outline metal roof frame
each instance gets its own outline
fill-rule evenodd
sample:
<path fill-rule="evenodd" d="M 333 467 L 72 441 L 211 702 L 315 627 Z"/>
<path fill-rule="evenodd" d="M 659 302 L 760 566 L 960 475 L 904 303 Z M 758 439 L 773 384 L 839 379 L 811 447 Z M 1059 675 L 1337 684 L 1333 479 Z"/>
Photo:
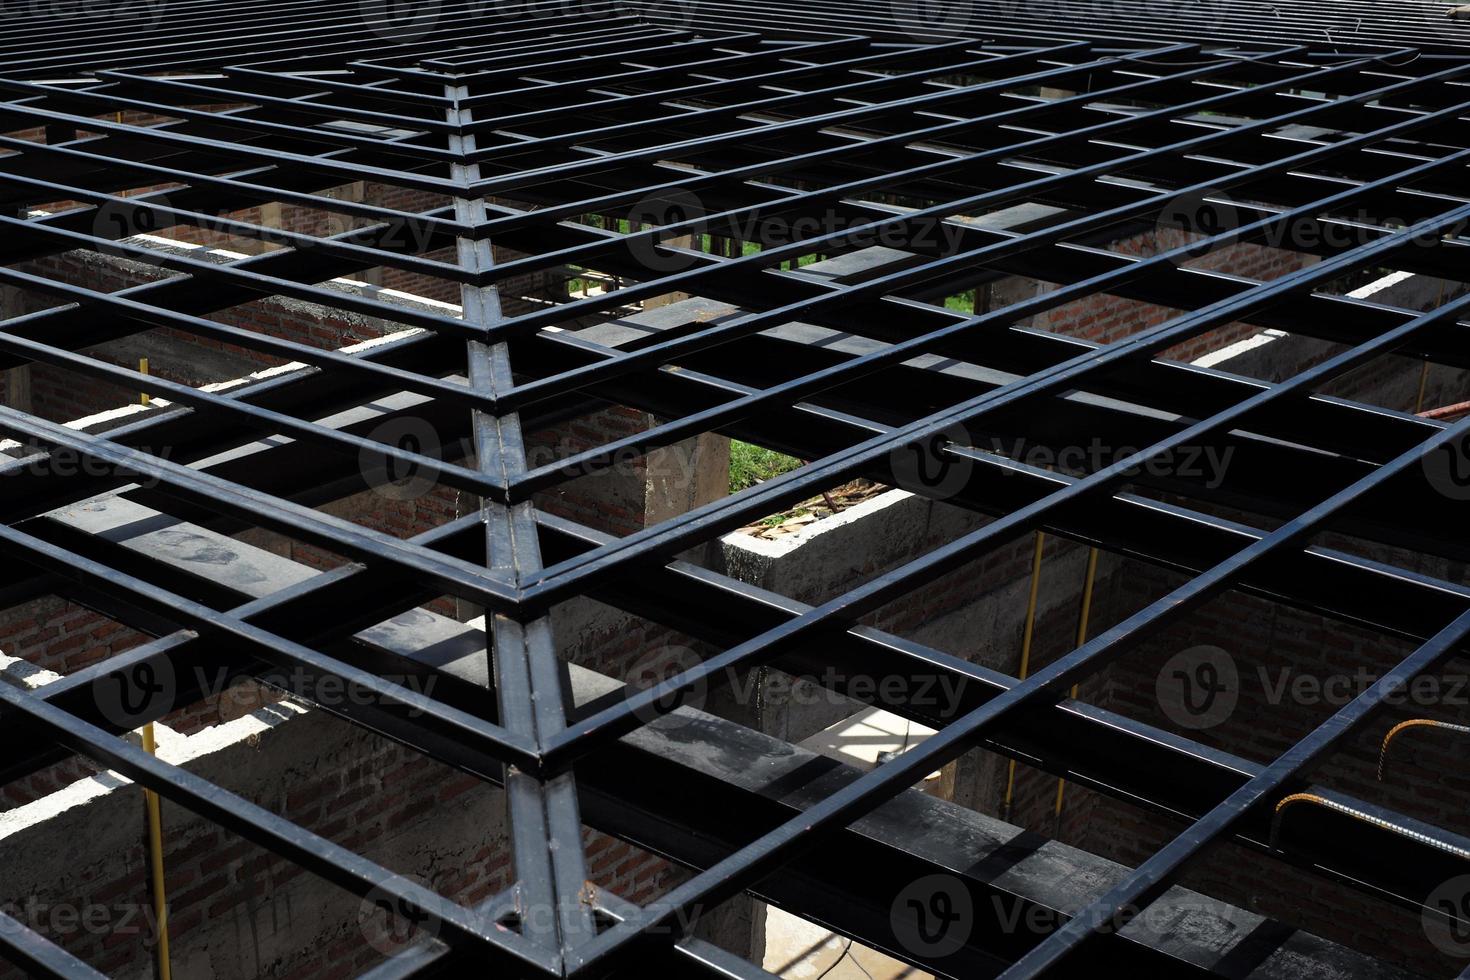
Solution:
<path fill-rule="evenodd" d="M 1421 313 L 1349 299 L 1333 284 L 1379 266 L 1457 279 L 1465 268 L 1470 61 L 1417 57 L 1380 32 L 1350 54 L 1253 36 L 1212 43 L 1049 37 L 1021 23 L 938 44 L 894 44 L 891 32 L 806 34 L 776 17 L 765 34 L 716 11 L 688 25 L 534 4 L 508 24 L 494 8 L 456 3 L 417 25 L 363 16 L 356 3 L 181 3 L 122 47 L 104 23 L 24 15 L 0 31 L 0 131 L 45 135 L 0 137 L 0 283 L 55 297 L 62 305 L 0 322 L 0 367 L 44 364 L 166 397 L 172 406 L 99 435 L 0 407 L 0 430 L 33 448 L 0 479 L 0 549 L 25 567 L 4 582 L 12 602 L 57 591 L 157 638 L 33 693 L 0 686 L 7 745 L 35 745 L 4 767 L 12 777 L 80 752 L 356 894 L 387 894 L 439 937 L 384 963 L 376 976 L 423 975 L 465 957 L 529 976 L 602 976 L 671 954 L 683 969 L 724 976 L 766 975 L 685 938 L 696 914 L 760 882 L 957 754 L 977 744 L 1191 820 L 1187 832 L 1052 934 L 1027 936 L 1004 972 L 1020 978 L 1066 967 L 1083 950 L 1122 957 L 1116 924 L 1162 892 L 1203 848 L 1226 838 L 1409 907 L 1470 856 L 1465 839 L 1361 800 L 1332 796 L 1369 823 L 1318 814 L 1309 832 L 1268 839 L 1265 813 L 1397 688 L 1467 647 L 1470 587 L 1313 544 L 1324 530 L 1344 530 L 1425 555 L 1466 556 L 1466 542 L 1434 531 L 1455 508 L 1427 485 L 1425 459 L 1466 448 L 1470 421 L 1449 424 L 1319 394 L 1336 377 L 1390 353 L 1470 368 L 1466 297 Z M 940 734 L 725 852 L 647 908 L 586 892 L 578 763 L 616 756 L 620 739 L 736 669 L 768 664 L 815 675 L 825 660 L 884 675 L 944 674 L 965 694 L 945 710 L 878 701 Z M 306 702 L 324 680 L 358 686 L 372 699 L 326 709 L 507 789 L 518 884 L 483 908 L 467 909 L 115 737 L 164 713 L 149 679 L 205 652 L 229 671 L 285 682 Z M 1419 644 L 1397 669 L 1270 765 L 1257 765 L 1067 699 L 1066 690 L 1226 589 L 1241 589 Z M 1023 681 L 858 625 L 864 615 L 1037 528 L 1188 573 L 1181 587 Z M 687 549 L 860 475 L 945 499 L 993 518 L 981 527 L 813 608 L 773 597 L 677 561 Z M 309 583 L 242 605 L 47 521 L 50 510 L 119 489 L 168 513 L 217 528 L 265 527 L 322 546 L 351 563 Z M 615 540 L 538 510 L 533 495 L 705 431 L 744 435 L 811 461 L 759 486 Z M 549 626 L 553 605 L 590 595 L 716 643 L 720 652 L 657 687 L 571 713 Z M 384 678 L 388 665 L 351 644 L 352 632 L 446 592 L 488 610 L 492 684 L 434 698 Z M 150 377 L 86 352 L 96 343 L 163 327 L 304 363 L 303 371 L 244 388 L 209 391 Z M 480 512 L 406 541 L 312 509 L 366 479 L 361 465 L 412 467 L 482 500 Z M 1322 339 L 1342 350 L 1280 382 L 1267 383 L 1160 359 L 1178 343 L 1241 321 Z M 317 348 L 210 320 L 212 314 L 272 295 L 403 322 L 416 331 L 356 354 Z M 1143 449 L 1094 472 L 1050 473 L 984 448 L 1022 412 L 1128 432 Z M 1025 326 L 1025 319 L 1102 293 L 1171 307 L 1177 317 L 1103 346 Z M 637 406 L 662 420 L 650 429 L 532 468 L 522 434 L 609 403 Z M 416 452 L 321 419 L 399 391 L 466 451 L 463 459 Z M 567 331 L 671 294 L 706 296 L 736 310 L 618 347 Z M 416 311 L 321 284 L 376 267 L 457 283 L 463 316 Z M 168 278 L 111 292 L 17 266 L 82 247 L 159 266 Z M 501 283 L 569 268 L 617 276 L 619 288 L 519 313 L 503 309 Z M 1209 442 L 1242 449 L 1227 486 L 1139 478 L 1135 468 L 1166 451 Z M 1239 242 L 1271 242 L 1317 260 L 1268 282 L 1205 272 L 1192 259 Z M 219 264 L 187 257 L 134 233 L 189 225 L 259 242 L 261 253 Z M 273 228 L 231 215 L 265 200 L 291 203 L 365 223 L 329 237 Z M 1056 284 L 1030 300 L 965 314 L 930 301 L 1005 274 Z M 89 967 L 14 921 L 0 935 L 5 954 L 46 976 L 89 975 Z M 846 278 L 802 274 L 802 259 L 851 254 L 881 239 L 908 259 Z M 421 212 L 340 200 L 322 192 L 356 179 L 435 196 L 444 202 Z M 1142 258 L 1107 248 L 1145 226 L 1194 232 L 1185 244 Z M 780 331 L 798 320 L 874 341 L 865 353 L 800 343 Z M 993 382 L 941 380 L 912 360 L 937 353 L 991 373 Z M 97 711 L 95 689 L 121 683 L 141 707 L 127 727 Z M 940 491 L 901 461 L 966 466 L 964 485 Z M 1023 204 L 1045 207 L 1020 228 L 983 220 Z M 1180 202 L 1231 216 L 1221 227 L 1190 226 Z M 98 464 L 83 474 L 35 465 L 61 452 Z M 1268 516 L 1266 529 L 1219 517 L 1223 506 Z M 775 346 L 802 352 L 794 370 L 767 356 Z M 217 461 L 270 435 L 281 445 Z"/>

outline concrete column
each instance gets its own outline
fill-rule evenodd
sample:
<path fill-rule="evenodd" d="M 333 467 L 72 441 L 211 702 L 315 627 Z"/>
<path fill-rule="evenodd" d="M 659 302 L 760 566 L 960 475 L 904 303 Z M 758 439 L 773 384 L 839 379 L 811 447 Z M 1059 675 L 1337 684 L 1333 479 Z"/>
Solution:
<path fill-rule="evenodd" d="M 271 202 L 260 205 L 259 210 L 259 223 L 266 228 L 277 229 L 283 229 L 283 208 L 279 202 Z M 269 242 L 259 242 L 255 245 L 262 251 L 277 251 L 282 247 Z"/>
<path fill-rule="evenodd" d="M 353 203 L 364 203 L 366 196 L 366 181 L 358 181 L 328 190 L 321 195 L 336 200 Z M 350 216 L 333 213 L 330 217 L 326 234 L 330 236 L 351 230 L 356 224 Z M 370 284 L 379 286 L 383 285 L 383 276 L 381 268 L 372 268 L 355 274 L 354 277 Z"/>
<path fill-rule="evenodd" d="M 653 310 L 689 299 L 691 294 L 680 292 L 674 292 L 644 300 L 642 306 L 644 310 Z M 685 236 L 670 240 L 664 244 L 680 248 L 690 248 L 692 244 L 692 236 Z"/>
<path fill-rule="evenodd" d="M 713 433 L 707 433 L 652 452 L 647 458 L 644 510 L 646 524 L 652 525 L 729 495 L 729 438 Z"/>
<path fill-rule="evenodd" d="M 33 406 L 31 365 L 23 365 L 4 371 L 4 401 L 7 406 L 23 411 L 30 412 Z M 0 287 L 0 322 L 18 316 L 22 313 L 21 293 L 18 289 L 11 287 Z"/>

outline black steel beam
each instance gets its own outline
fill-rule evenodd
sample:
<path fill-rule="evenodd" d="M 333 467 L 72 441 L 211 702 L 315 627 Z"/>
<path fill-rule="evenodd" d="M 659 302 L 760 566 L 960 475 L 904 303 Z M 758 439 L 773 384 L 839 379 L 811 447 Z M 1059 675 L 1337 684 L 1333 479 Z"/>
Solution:
<path fill-rule="evenodd" d="M 536 0 L 516 12 L 454 0 L 404 21 L 345 0 L 181 0 L 123 44 L 103 19 L 24 10 L 0 26 L 1 365 L 149 391 L 173 404 L 103 433 L 69 427 L 21 403 L 0 408 L 0 428 L 24 444 L 0 472 L 0 544 L 18 563 L 2 589 L 12 603 L 55 591 L 157 639 L 35 692 L 0 689 L 31 749 L 2 767 L 14 777 L 72 750 L 89 755 L 340 885 L 362 892 L 379 869 L 116 740 L 120 722 L 97 717 L 94 684 L 193 661 L 306 696 L 330 679 L 372 692 L 343 717 L 509 790 L 517 885 L 484 908 L 437 907 L 441 938 L 378 967 L 374 976 L 445 974 L 489 955 L 517 976 L 608 976 L 652 956 L 682 972 L 758 978 L 760 969 L 681 938 L 683 914 L 746 889 L 937 974 L 977 975 L 1048 970 L 1085 947 L 1116 969 L 1177 973 L 1183 965 L 1142 942 L 1091 939 L 1106 912 L 1157 893 L 1207 844 L 1226 839 L 1409 908 L 1470 850 L 1454 833 L 1347 797 L 1272 836 L 1269 806 L 1341 739 L 1341 725 L 1315 728 L 1296 751 L 1263 766 L 1062 698 L 1063 690 L 1226 587 L 1422 645 L 1403 677 L 1461 648 L 1470 591 L 1417 569 L 1470 556 L 1458 526 L 1456 478 L 1425 464 L 1458 447 L 1464 428 L 1321 395 L 1321 387 L 1389 356 L 1468 369 L 1465 284 L 1452 283 L 1428 314 L 1342 295 L 1388 269 L 1457 280 L 1466 264 L 1469 62 L 1429 35 L 1418 7 L 1390 26 L 1355 1 L 1327 17 L 1363 17 L 1353 41 L 1300 34 L 1302 7 L 1288 2 L 1273 26 L 1246 22 L 1232 3 L 1212 29 L 1192 10 L 1169 23 L 1129 8 L 1105 25 L 1083 11 L 1052 22 L 978 2 L 984 26 L 824 0 L 822 6 L 705 4 L 694 21 L 609 2 L 600 21 Z M 978 744 L 1191 824 L 1189 831 L 1070 924 L 1020 932 L 991 929 L 948 965 L 897 948 L 883 902 L 895 881 L 934 865 L 852 826 L 923 770 Z M 870 702 L 940 730 L 867 776 L 815 786 L 804 807 L 761 797 L 633 746 L 690 685 L 763 663 L 812 677 L 864 671 L 954 681 L 954 702 L 932 708 L 876 694 Z M 1183 587 L 1028 678 L 1012 678 L 854 624 L 866 613 L 1035 528 L 1181 572 Z M 905 485 L 904 455 L 967 471 L 951 488 L 915 487 L 991 520 L 813 608 L 678 563 L 678 554 L 856 476 Z M 797 453 L 805 464 L 752 489 L 611 539 L 536 512 L 536 497 L 623 461 L 704 433 L 727 433 Z M 47 514 L 98 494 L 113 493 L 222 533 L 262 528 L 305 541 L 354 564 L 254 597 Z M 706 659 L 651 691 L 596 699 L 571 715 L 547 615 L 558 602 L 602 599 L 714 643 Z M 352 639 L 363 627 L 446 593 L 486 608 L 489 633 L 483 685 Z M 404 465 L 479 499 L 483 514 L 404 540 L 314 510 Z M 117 364 L 105 344 L 157 332 L 307 366 L 239 389 L 204 390 Z M 586 892 L 581 813 L 697 873 L 645 909 Z M 1247 324 L 1319 342 L 1321 359 L 1262 382 L 1162 360 L 1169 350 Z M 355 352 L 251 323 L 246 309 L 283 302 L 417 328 Z M 642 432 L 596 434 L 555 464 L 530 465 L 522 431 L 566 424 L 609 404 L 655 416 Z M 730 315 L 686 318 L 627 343 L 599 345 L 577 332 L 689 294 L 729 304 Z M 1148 448 L 1059 474 L 1032 466 L 1006 440 L 1059 449 L 1091 437 Z M 1177 449 L 1229 448 L 1238 463 L 1215 484 L 1128 468 Z M 377 275 L 409 292 L 460 297 L 459 315 L 428 311 L 331 279 Z M 1130 335 L 1084 340 L 1086 307 L 1157 306 Z M 61 952 L 19 932 L 2 952 L 50 976 L 67 972 Z M 1285 256 L 1275 274 L 1217 273 L 1196 262 L 1206 255 Z M 435 429 L 443 450 L 383 441 L 381 423 L 413 417 Z M 1327 529 L 1394 547 L 1391 561 L 1310 546 Z M 1008 276 L 1049 286 L 1019 301 L 993 300 Z M 446 680 L 431 698 L 388 680 L 395 674 Z M 261 251 L 241 258 L 158 240 L 169 237 Z M 76 271 L 88 264 L 124 278 L 121 288 Z M 969 290 L 984 290 L 972 308 L 945 308 Z M 974 897 L 1010 900 L 982 881 Z M 145 697 L 142 720 L 169 707 Z M 1135 255 L 1152 230 L 1167 242 Z"/>

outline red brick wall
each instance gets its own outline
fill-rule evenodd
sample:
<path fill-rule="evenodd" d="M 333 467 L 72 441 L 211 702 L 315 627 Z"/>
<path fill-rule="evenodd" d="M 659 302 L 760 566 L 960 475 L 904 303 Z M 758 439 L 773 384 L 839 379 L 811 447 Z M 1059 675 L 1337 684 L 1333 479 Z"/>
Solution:
<path fill-rule="evenodd" d="M 1100 293 L 1056 308 L 1033 318 L 1032 323 L 1039 328 L 1102 343 L 1113 343 L 1179 316 L 1183 311 Z M 1198 269 L 1225 272 L 1266 282 L 1305 267 L 1311 260 L 1296 252 L 1249 244 L 1241 244 L 1223 248 L 1182 264 Z M 1189 362 L 1260 332 L 1259 328 L 1247 324 L 1232 324 L 1208 332 L 1169 349 L 1159 356 Z M 1199 238 L 1165 228 L 1113 243 L 1112 251 L 1146 258 L 1173 249 Z"/>
<path fill-rule="evenodd" d="M 362 847 L 473 787 L 473 781 L 385 742 L 366 752 L 358 764 L 295 790 L 283 805 L 287 816 L 349 846 Z M 170 828 L 167 861 L 175 943 L 185 943 L 199 925 L 288 882 L 294 870 L 224 833 L 181 823 Z M 104 618 L 59 602 L 11 612 L 0 618 L 0 650 L 64 673 L 128 647 L 140 638 Z M 1238 647 L 1259 641 L 1259 648 L 1323 670 L 1355 663 L 1367 653 L 1359 639 L 1344 647 L 1327 627 L 1256 608 L 1235 608 L 1159 640 L 1155 656 L 1212 636 Z M 1412 937 L 1376 922 L 1324 921 L 1301 887 L 1277 871 L 1241 863 L 1232 875 L 1228 865 L 1205 875 L 1215 895 L 1252 907 L 1281 908 L 1287 917 L 1333 939 L 1399 942 L 1413 957 Z M 872 618 L 877 625 L 901 633 L 914 630 L 1030 573 L 1031 540 L 1025 537 Z M 1140 861 L 1167 831 L 1113 801 L 1074 788 L 1060 829 L 1062 838 L 1125 862 Z M 542 507 L 596 528 L 623 535 L 644 526 L 637 463 L 622 472 L 587 478 L 537 498 Z M 590 830 L 586 836 L 592 881 L 633 901 L 648 901 L 681 879 L 682 872 L 654 856 Z M 1178 311 L 1099 296 L 1048 314 L 1038 326 L 1103 342 L 1118 340 L 1164 321 Z M 222 321 L 328 348 L 365 339 L 354 324 L 307 315 L 261 301 L 221 314 Z M 415 501 L 398 501 L 362 496 L 342 505 L 352 520 L 405 537 L 442 523 L 456 513 L 457 495 L 440 487 Z M 72 419 L 131 401 L 135 394 L 37 367 L 33 379 L 38 410 L 51 418 Z M 578 661 L 613 676 L 623 676 L 652 650 L 689 645 L 688 639 L 654 624 L 616 630 L 580 650 Z M 1148 657 L 1141 655 L 1090 685 L 1084 696 L 1158 724 Z M 325 976 L 360 968 L 378 957 L 350 921 L 335 941 L 280 966 L 273 976 Z M 476 902 L 510 884 L 506 850 L 489 848 L 469 867 L 442 868 L 430 884 L 458 900 Z M 648 424 L 643 413 L 615 407 L 527 440 L 532 448 L 565 441 L 572 451 L 641 430 Z M 1264 757 L 1290 743 L 1277 711 L 1243 707 L 1232 729 L 1217 734 L 1233 751 Z M 1206 258 L 1201 265 L 1266 280 L 1301 266 L 1296 255 L 1239 245 Z M 1057 829 L 1051 815 L 1055 778 L 1023 770 L 1018 779 L 1014 819 L 1047 834 Z M 1059 608 L 1038 622 L 1033 668 L 1071 648 L 1076 610 Z M 1448 805 L 1461 805 L 1460 788 L 1409 780 L 1385 791 L 1403 795 L 1394 805 L 1449 815 Z M 1140 592 L 1163 583 L 1129 575 L 1109 606 L 1104 588 L 1094 612 L 1094 633 L 1147 598 Z M 69 763 L 4 790 L 5 804 L 15 806 L 89 771 L 84 763 Z M 384 269 L 377 279 L 383 285 L 457 303 L 459 286 Z M 98 883 L 91 899 L 104 902 L 120 894 L 145 897 L 141 843 L 126 877 Z M 1168 355 L 1188 360 L 1256 332 L 1238 324 L 1183 345 Z M 135 942 L 104 943 L 92 952 L 97 966 L 112 970 L 148 954 Z M 418 211 L 441 204 L 410 192 L 369 187 L 364 197 L 374 203 Z M 219 720 L 219 704 L 207 702 L 167 718 L 167 724 L 189 733 Z M 341 230 L 327 213 L 283 207 L 283 225 L 301 231 Z M 1361 751 L 1342 774 L 1353 793 L 1376 788 Z M 139 280 L 140 272 L 86 268 L 101 288 L 115 289 Z M 73 255 L 36 264 L 48 274 L 75 281 L 82 269 Z M 299 543 L 286 543 L 290 558 L 327 568 L 335 557 Z M 222 378 L 193 378 L 186 363 L 153 363 L 154 373 L 193 384 Z M 1422 772 L 1454 773 L 1451 755 L 1434 755 L 1410 757 Z M 191 339 L 198 347 L 222 350 L 263 367 L 274 360 L 237 348 Z M 240 247 L 240 242 L 195 229 L 177 232 L 180 239 Z M 1168 246 L 1154 236 L 1139 236 L 1121 247 L 1140 255 Z M 1269 620 L 1272 628 L 1255 637 L 1240 626 Z M 1046 561 L 1074 547 L 1052 539 Z M 869 567 L 852 570 L 855 577 L 876 572 Z M 938 541 L 914 542 L 916 552 Z M 241 215 L 258 222 L 258 208 Z"/>
<path fill-rule="evenodd" d="M 65 674 L 102 660 L 136 645 L 146 637 L 87 609 L 52 596 L 0 611 L 0 651 L 59 674 Z M 0 810 L 7 810 L 47 795 L 70 783 L 100 771 L 88 760 L 75 757 L 0 788 Z"/>
<path fill-rule="evenodd" d="M 486 793 L 480 806 L 499 807 L 497 800 L 479 781 L 378 737 L 362 733 L 346 744 L 352 755 L 351 765 L 329 765 L 331 760 L 282 760 L 322 774 L 290 786 L 283 799 L 235 788 L 253 801 L 343 846 L 369 851 L 439 806 L 463 800 L 466 793 Z M 167 802 L 163 812 L 166 881 L 170 912 L 170 939 L 175 965 L 186 960 L 202 925 L 219 923 L 251 906 L 281 905 L 279 893 L 305 872 Z M 364 917 L 361 902 L 341 892 L 342 921 L 320 923 L 328 933 L 324 941 L 263 967 L 262 977 L 318 977 L 354 974 L 380 959 L 400 938 L 380 916 Z M 419 858 L 398 851 L 387 870 L 410 876 L 447 898 L 466 904 L 478 903 L 510 885 L 509 854 L 497 841 L 489 841 L 466 861 L 429 862 L 425 867 L 402 866 Z M 113 935 L 69 928 L 51 933 L 64 947 L 104 972 L 143 968 L 153 957 L 150 927 L 140 933 L 132 929 Z M 132 925 L 141 926 L 151 921 L 135 910 L 150 907 L 142 838 L 121 861 L 127 871 L 90 877 L 83 894 L 66 896 L 65 904 L 81 907 L 133 908 Z M 0 977 L 20 977 L 18 970 L 6 969 Z M 117 867 L 119 859 L 110 856 L 106 868 Z"/>
<path fill-rule="evenodd" d="M 585 827 L 583 835 L 588 864 L 588 875 L 593 884 L 629 901 L 645 904 L 659 897 L 688 878 L 688 873 L 664 860 L 630 844 Z"/>
<path fill-rule="evenodd" d="M 1413 649 L 1413 645 L 1233 591 L 1173 624 L 1092 680 L 1083 700 L 1264 764 L 1276 757 Z M 1437 695 L 1385 711 L 1311 775 L 1313 781 L 1463 834 L 1470 831 L 1470 779 L 1463 777 L 1464 737 L 1424 728 L 1404 736 L 1392 749 L 1382 782 L 1378 777 L 1379 750 L 1386 732 L 1396 723 L 1417 716 L 1470 724 L 1470 686 L 1455 679 L 1470 678 L 1470 664 L 1457 660 L 1440 674 L 1448 680 Z M 1260 855 L 1231 845 L 1215 849 L 1194 867 L 1184 883 L 1226 901 L 1286 921 L 1324 937 L 1433 975 L 1460 966 L 1436 952 L 1424 935 L 1419 918 L 1321 878 L 1292 871 Z M 1108 797 L 1075 787 L 1069 789 L 1060 825 L 1052 815 L 1056 778 L 1028 771 L 1018 783 L 1017 822 L 1133 867 L 1185 827 Z M 1180 713 L 1170 696 L 1161 704 L 1157 683 L 1163 672 L 1179 667 L 1178 654 L 1202 645 L 1224 649 L 1238 668 L 1236 679 L 1224 681 L 1239 699 L 1226 719 L 1203 729 L 1179 724 Z M 1097 598 L 1103 609 L 1098 625 L 1122 619 L 1178 584 L 1171 574 L 1132 562 L 1126 575 L 1115 576 Z"/>

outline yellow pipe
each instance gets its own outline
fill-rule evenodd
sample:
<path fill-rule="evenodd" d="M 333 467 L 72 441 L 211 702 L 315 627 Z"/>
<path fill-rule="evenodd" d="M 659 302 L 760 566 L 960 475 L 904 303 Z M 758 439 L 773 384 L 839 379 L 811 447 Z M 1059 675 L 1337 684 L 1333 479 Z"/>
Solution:
<path fill-rule="evenodd" d="M 154 791 L 144 788 L 152 884 L 152 892 L 158 944 L 157 949 L 158 973 L 160 980 L 171 980 L 171 969 L 168 938 L 167 909 L 164 875 L 162 830 L 160 798 Z M 150 754 L 156 754 L 156 743 L 153 723 L 149 722 L 142 730 L 143 748 Z"/>
<path fill-rule="evenodd" d="M 1035 538 L 1028 602 L 1023 632 L 1022 645 L 1018 679 L 1024 681 L 1028 676 L 1039 590 L 1039 578 L 1045 541 L 1045 532 L 1037 531 Z M 1010 759 L 1008 765 L 1007 779 L 1002 808 L 1003 814 L 1008 817 L 1012 804 L 1017 761 Z"/>
<path fill-rule="evenodd" d="M 145 357 L 140 359 L 139 364 L 139 372 L 144 375 L 149 375 L 149 359 Z M 150 395 L 145 392 L 141 394 L 141 404 L 145 406 L 150 405 Z"/>
<path fill-rule="evenodd" d="M 1086 568 L 1079 621 L 1076 637 L 1076 647 L 1080 647 L 1087 642 L 1091 606 L 1092 604 L 1096 572 L 1100 553 L 1096 547 L 1091 547 Z M 1065 778 L 1059 778 L 1054 808 L 1055 817 L 1060 818 L 1063 805 Z M 1078 693 L 1078 686 L 1074 684 L 1069 695 L 1075 700 Z"/>

